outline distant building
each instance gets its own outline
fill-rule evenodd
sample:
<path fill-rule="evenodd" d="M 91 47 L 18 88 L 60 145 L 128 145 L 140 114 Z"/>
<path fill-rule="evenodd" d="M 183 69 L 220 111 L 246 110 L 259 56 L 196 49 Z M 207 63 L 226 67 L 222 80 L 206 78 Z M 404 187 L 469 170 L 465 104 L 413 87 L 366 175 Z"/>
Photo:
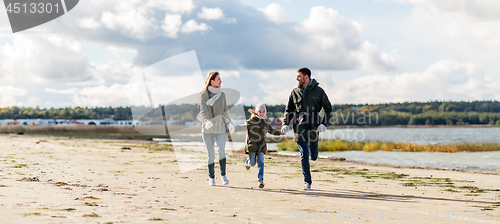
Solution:
<path fill-rule="evenodd" d="M 6 119 L 4 120 L 0 120 L 0 124 L 3 125 L 7 125 L 11 122 L 15 122 L 14 121 L 13 119 Z"/>
<path fill-rule="evenodd" d="M 45 126 L 54 125 L 57 123 L 52 119 L 37 119 L 31 124 L 36 125 L 43 125 Z"/>
<path fill-rule="evenodd" d="M 103 120 L 91 119 L 80 119 L 76 120 L 72 120 L 80 124 L 87 125 L 100 125 Z"/>
<path fill-rule="evenodd" d="M 70 120 L 64 119 L 56 119 L 55 122 L 55 124 L 59 125 L 64 124 L 66 125 L 71 124 Z"/>
<path fill-rule="evenodd" d="M 62 125 L 112 125 L 129 126 L 133 126 L 138 123 L 132 120 L 128 120 L 116 121 L 111 118 L 104 119 L 79 119 L 75 120 L 61 119 L 19 119 L 15 120 L 11 119 L 0 120 L 0 125 L 33 125 L 39 126 Z M 151 122 L 145 122 L 149 125 Z"/>
<path fill-rule="evenodd" d="M 132 120 L 120 120 L 115 122 L 117 122 L 117 125 L 124 126 L 132 126 L 137 122 L 135 122 Z"/>
<path fill-rule="evenodd" d="M 170 120 L 165 123 L 168 125 L 182 125 L 185 123 L 183 122 L 174 120 Z"/>
<path fill-rule="evenodd" d="M 100 122 L 100 125 L 117 125 L 116 121 L 115 121 L 111 118 L 107 118 L 103 120 Z"/>
<path fill-rule="evenodd" d="M 19 122 L 16 124 L 21 125 L 32 125 L 32 122 L 34 122 L 29 119 L 18 119 L 14 122 L 10 124 L 13 125 L 15 125 L 16 122 Z"/>
<path fill-rule="evenodd" d="M 137 121 L 137 125 L 151 125 L 151 122 L 149 121 Z"/>

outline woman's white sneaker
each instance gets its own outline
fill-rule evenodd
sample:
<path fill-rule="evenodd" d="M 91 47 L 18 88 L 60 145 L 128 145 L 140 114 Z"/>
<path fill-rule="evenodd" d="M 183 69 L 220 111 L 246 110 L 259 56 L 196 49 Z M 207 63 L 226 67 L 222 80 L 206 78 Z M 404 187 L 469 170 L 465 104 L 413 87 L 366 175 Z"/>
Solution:
<path fill-rule="evenodd" d="M 214 178 L 209 178 L 209 186 L 215 186 L 215 182 Z"/>
<path fill-rule="evenodd" d="M 229 183 L 228 178 L 227 180 L 226 176 L 223 176 L 221 177 L 223 185 L 228 185 Z"/>

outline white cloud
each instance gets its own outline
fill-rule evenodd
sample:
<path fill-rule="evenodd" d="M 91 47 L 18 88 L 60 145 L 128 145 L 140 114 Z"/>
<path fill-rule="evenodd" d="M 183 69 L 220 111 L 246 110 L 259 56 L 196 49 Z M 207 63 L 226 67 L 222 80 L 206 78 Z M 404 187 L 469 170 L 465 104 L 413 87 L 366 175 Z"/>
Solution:
<path fill-rule="evenodd" d="M 1 107 L 22 106 L 23 104 L 22 103 L 17 101 L 15 97 L 27 95 L 27 91 L 24 89 L 19 87 L 15 87 L 8 85 L 10 86 L 0 86 L 0 92 L 3 94 L 0 94 L 0 107 Z"/>
<path fill-rule="evenodd" d="M 79 23 L 80 27 L 88 29 L 92 29 L 99 28 L 100 26 L 100 24 L 95 20 L 96 19 L 92 17 L 88 17 L 86 18 L 82 18 Z"/>
<path fill-rule="evenodd" d="M 195 7 L 195 6 L 192 0 L 167 0 L 169 1 L 161 0 L 150 0 L 145 3 L 144 4 L 144 0 L 135 0 L 135 2 L 139 7 L 143 5 L 144 6 L 150 8 L 158 8 L 164 11 L 177 14 L 189 14 Z"/>
<path fill-rule="evenodd" d="M 338 11 L 331 8 L 319 7 L 313 7 L 310 11 L 310 17 L 295 28 L 296 32 L 302 35 L 302 40 L 303 44 L 298 44 L 297 48 L 301 48 L 302 52 L 306 54 L 320 64 L 325 65 L 329 63 L 340 69 L 358 69 L 378 71 L 384 71 L 393 69 L 396 65 L 395 59 L 390 55 L 379 50 L 376 45 L 368 42 L 361 40 L 363 25 L 355 21 L 348 21 L 339 15 Z"/>
<path fill-rule="evenodd" d="M 262 9 L 243 8 L 240 1 L 224 1 L 215 6 L 212 1 L 199 0 L 194 4 L 191 0 L 180 1 L 144 0 L 117 1 L 87 0 L 63 17 L 45 25 L 44 30 L 58 31 L 55 35 L 41 37 L 34 35 L 14 35 L 12 41 L 0 46 L 0 77 L 3 84 L 30 82 L 44 83 L 44 88 L 53 82 L 50 91 L 70 96 L 74 104 L 95 105 L 109 105 L 110 101 L 123 102 L 112 105 L 127 105 L 128 97 L 91 95 L 112 90 L 120 92 L 123 86 L 104 86 L 104 79 L 126 80 L 140 68 L 189 49 L 195 49 L 203 69 L 217 69 L 223 73 L 224 86 L 241 89 L 242 97 L 249 103 L 286 103 L 290 91 L 296 84 L 295 71 L 298 67 L 307 66 L 313 70 L 313 75 L 328 92 L 333 103 L 407 101 L 424 101 L 436 99 L 452 99 L 456 100 L 500 98 L 496 68 L 495 52 L 500 50 L 500 15 L 496 1 L 445 0 L 441 1 L 419 0 L 403 0 L 417 4 L 413 13 L 402 19 L 399 27 L 393 29 L 395 36 L 404 36 L 399 39 L 401 49 L 391 50 L 383 43 L 364 40 L 363 25 L 371 27 L 371 23 L 361 23 L 342 17 L 342 13 L 327 7 L 313 7 L 307 19 L 300 23 L 291 21 L 283 8 L 277 4 L 271 4 Z M 381 73 L 399 67 L 398 50 L 437 63 L 427 68 L 416 69 L 417 72 L 388 75 Z M 134 49 L 134 54 L 127 59 L 110 55 L 96 56 L 97 61 L 88 62 L 85 41 L 123 48 Z M 368 71 L 372 74 L 347 81 L 334 79 L 332 73 L 354 70 Z M 179 86 L 174 86 L 154 94 L 176 98 L 177 94 L 196 90 L 186 90 Z M 6 104 L 19 105 L 17 98 L 22 95 L 3 95 L 0 100 Z M 84 88 L 54 87 L 61 84 L 84 83 L 98 86 Z M 233 15 L 242 26 L 225 27 Z M 478 68 L 477 64 L 485 65 L 488 57 L 495 65 L 484 68 L 489 74 Z M 472 62 L 439 61 L 445 58 Z M 411 57 L 406 57 L 407 63 L 416 63 Z M 108 50 L 117 54 L 131 54 L 113 50 Z M 188 38 L 184 38 L 188 34 L 195 34 Z M 122 96 L 129 96 L 121 91 Z"/>
<path fill-rule="evenodd" d="M 197 7 L 192 7 L 184 1 L 177 2 L 187 5 L 171 11 L 159 1 L 115 1 L 106 4 L 92 0 L 87 0 L 104 10 L 91 9 L 87 6 L 82 8 L 85 13 L 76 8 L 74 13 L 68 15 L 68 20 L 76 15 L 82 18 L 97 18 L 101 26 L 91 30 L 85 29 L 63 28 L 66 23 L 60 23 L 52 29 L 63 30 L 64 34 L 105 44 L 137 49 L 138 54 L 134 61 L 135 65 L 147 65 L 186 51 L 195 47 L 200 58 L 200 63 L 208 69 L 281 69 L 294 67 L 300 64 L 318 69 L 387 71 L 395 69 L 398 60 L 393 51 L 383 52 L 377 44 L 362 39 L 362 25 L 357 22 L 344 19 L 336 10 L 324 7 L 312 7 L 309 18 L 301 23 L 292 22 L 287 19 L 286 13 L 280 13 L 279 5 L 269 5 L 265 11 L 270 15 L 280 15 L 276 21 L 289 21 L 277 24 L 266 19 L 266 14 L 250 7 L 244 7 L 239 1 L 227 1 L 215 6 L 207 0 L 196 1 Z M 245 25 L 236 26 L 227 24 L 237 20 Z M 198 16 L 213 19 L 221 19 L 224 15 L 224 20 L 201 20 Z M 237 18 L 228 18 L 224 13 L 230 12 Z M 190 14 L 192 10 L 197 10 L 195 14 Z M 197 36 L 200 32 L 205 35 Z M 218 56 L 212 57 L 215 52 Z"/>
<path fill-rule="evenodd" d="M 54 53 L 62 58 L 47 59 L 45 64 L 53 69 L 67 70 L 68 77 L 59 75 L 47 78 L 51 72 L 44 75 L 29 73 L 24 77 L 34 77 L 41 82 L 52 82 L 81 83 L 89 79 L 94 87 L 76 88 L 48 86 L 47 92 L 69 95 L 75 105 L 92 105 L 106 106 L 115 101 L 117 105 L 127 105 L 127 97 L 121 98 L 92 95 L 92 92 L 107 92 L 111 87 L 104 86 L 104 78 L 109 79 L 123 80 L 128 78 L 143 66 L 196 46 L 198 58 L 205 69 L 215 68 L 225 74 L 223 78 L 226 87 L 242 88 L 243 99 L 260 100 L 266 103 L 285 103 L 292 88 L 296 85 L 294 76 L 298 67 L 305 66 L 312 67 L 314 75 L 321 70 L 360 70 L 383 71 L 392 69 L 395 65 L 393 54 L 380 51 L 375 44 L 362 40 L 363 26 L 358 22 L 346 20 L 334 9 L 323 7 L 315 7 L 311 9 L 309 18 L 302 23 L 289 22 L 277 24 L 266 19 L 264 14 L 255 9 L 241 13 L 237 1 L 219 6 L 226 23 L 228 19 L 221 10 L 234 13 L 239 21 L 243 21 L 247 26 L 235 26 L 230 29 L 216 29 L 228 25 L 215 21 L 197 19 L 198 14 L 191 15 L 186 11 L 159 11 L 161 7 L 154 8 L 146 3 L 141 5 L 138 1 L 114 2 L 122 7 L 108 8 L 105 12 L 81 14 L 81 21 L 87 20 L 86 25 L 93 30 L 82 29 L 63 31 L 61 36 L 68 35 L 119 48 L 135 49 L 138 58 L 125 59 L 102 54 L 98 57 L 100 61 L 89 63 L 82 53 L 82 44 L 76 41 L 54 40 L 46 40 L 56 47 Z M 185 89 L 165 88 L 156 95 L 172 97 Z M 187 33 L 206 33 L 202 38 L 181 38 Z M 72 67 L 59 66 L 59 61 L 67 61 L 73 57 L 83 59 L 79 62 L 63 63 Z M 26 60 L 14 61 L 10 59 L 10 64 L 25 64 Z M 101 26 L 91 25 L 92 18 L 99 18 L 95 22 Z M 204 14 L 204 18 L 221 18 L 221 15 L 210 17 Z M 16 51 L 22 52 L 24 46 L 16 47 Z M 45 53 L 52 45 L 47 45 L 47 49 L 40 49 Z M 257 74 L 260 79 L 254 79 L 253 74 Z M 60 47 L 66 51 L 57 52 Z M 240 81 L 233 84 L 231 79 Z M 182 19 L 188 20 L 182 25 Z M 119 87 L 112 87 L 119 92 Z M 201 14 L 204 9 L 200 6 Z"/>
<path fill-rule="evenodd" d="M 237 70 L 218 70 L 219 74 L 226 76 L 224 77 L 229 77 L 233 76 L 239 78 L 240 78 L 240 72 Z M 207 72 L 203 74 L 207 74 L 210 72 Z"/>
<path fill-rule="evenodd" d="M 123 48 L 111 46 L 106 46 L 104 53 L 104 60 L 97 62 L 91 64 L 98 72 L 103 77 L 107 79 L 113 79 L 112 81 L 120 80 L 119 81 L 131 79 L 130 78 L 134 75 L 140 72 L 141 68 L 140 66 L 135 65 L 131 62 L 133 57 L 137 54 L 137 51 L 134 49 Z"/>
<path fill-rule="evenodd" d="M 144 41 L 154 38 L 159 34 L 162 29 L 165 32 L 167 37 L 176 38 L 180 26 L 182 14 L 189 14 L 195 7 L 191 0 L 175 0 L 171 1 L 151 0 L 145 1 L 134 0 L 130 1 L 116 1 L 114 9 L 102 12 L 100 21 L 107 28 L 121 33 L 132 38 Z M 157 19 L 155 15 L 163 14 L 162 13 L 166 14 L 163 20 Z"/>
<path fill-rule="evenodd" d="M 99 63 L 93 64 L 94 67 L 101 73 L 106 75 L 106 78 L 108 78 L 120 80 L 125 80 L 131 77 L 135 74 L 141 70 L 138 66 L 135 66 L 130 62 L 123 60 L 118 60 L 108 59 L 104 61 Z"/>
<path fill-rule="evenodd" d="M 238 21 L 234 18 L 226 18 L 224 21 L 224 22 L 229 23 L 235 23 Z"/>
<path fill-rule="evenodd" d="M 157 31 L 158 27 L 157 22 L 152 18 L 148 15 L 151 13 L 149 9 L 145 7 L 139 7 L 132 2 L 126 1 L 120 1 L 117 5 L 117 12 L 111 12 L 107 11 L 102 13 L 101 22 L 108 28 L 112 30 L 118 30 L 124 34 L 140 40 L 146 40 Z"/>
<path fill-rule="evenodd" d="M 100 85 L 104 84 L 106 79 L 114 81 L 120 81 L 127 80 L 140 70 L 140 66 L 134 65 L 132 62 L 133 57 L 137 54 L 137 50 L 116 47 L 112 46 L 104 47 L 98 45 L 95 47 L 101 47 L 105 49 L 101 54 L 104 59 L 90 63 L 83 51 L 83 44 L 74 40 L 62 38 L 61 36 L 51 35 L 37 36 L 39 35 L 20 35 L 13 38 L 11 43 L 8 42 L 0 47 L 0 80 L 5 84 L 21 83 L 27 85 Z"/>
<path fill-rule="evenodd" d="M 48 83 L 52 82 L 80 84 L 87 83 L 101 83 L 104 81 L 98 75 L 96 70 L 89 63 L 82 53 L 82 47 L 79 42 L 70 39 L 66 39 L 53 35 L 38 36 L 34 35 L 17 35 L 12 39 L 12 43 L 7 42 L 6 44 L 0 47 L 0 69 L 2 72 L 0 76 L 4 82 L 16 83 L 23 82 Z"/>
<path fill-rule="evenodd" d="M 182 25 L 182 16 L 177 14 L 167 14 L 166 13 L 165 18 L 161 27 L 165 33 L 167 37 L 173 38 L 177 38 L 178 35 L 177 35 Z"/>
<path fill-rule="evenodd" d="M 31 96 L 33 97 L 29 97 L 27 101 L 27 105 L 26 106 L 34 107 L 39 106 L 42 102 L 40 98 L 39 97 L 35 97 Z"/>
<path fill-rule="evenodd" d="M 197 14 L 198 18 L 208 20 L 222 20 L 227 23 L 236 23 L 236 19 L 234 18 L 226 18 L 224 14 L 222 9 L 218 7 L 214 8 L 212 8 L 202 7 L 202 11 Z"/>
<path fill-rule="evenodd" d="M 128 95 L 128 85 L 114 84 L 108 87 L 103 85 L 94 87 L 74 88 L 60 90 L 56 90 L 52 88 L 46 88 L 44 92 L 63 94 L 70 95 L 73 103 L 79 106 L 99 107 L 114 106 L 118 106 L 127 105 L 129 100 Z"/>
<path fill-rule="evenodd" d="M 225 17 L 222 9 L 218 8 L 219 7 L 213 8 L 211 8 L 203 7 L 200 13 L 197 14 L 198 18 L 208 20 L 223 20 Z"/>
<path fill-rule="evenodd" d="M 360 62 L 360 66 L 361 70 L 385 71 L 395 67 L 396 65 L 396 58 L 399 56 L 380 51 L 376 45 L 371 43 L 367 41 L 363 41 L 363 42 L 359 50 L 352 53 L 354 57 L 357 57 Z"/>
<path fill-rule="evenodd" d="M 261 81 L 258 85 L 259 87 L 258 91 L 254 91 L 263 93 L 263 96 L 259 96 L 257 99 L 254 93 L 254 98 L 250 102 L 253 104 L 261 103 L 272 104 L 287 104 L 289 96 L 293 88 L 297 87 L 297 83 L 295 79 L 296 73 L 296 69 L 281 69 L 283 70 L 263 71 L 256 71 L 256 76 L 258 76 Z M 317 72 L 314 70 L 313 74 Z M 245 95 L 249 95 L 247 92 Z"/>
<path fill-rule="evenodd" d="M 59 48 L 67 48 L 73 52 L 76 53 L 81 53 L 82 51 L 82 46 L 80 42 L 78 41 L 72 41 L 68 39 L 64 39 L 63 37 L 56 35 L 47 35 L 49 36 L 44 36 L 45 39 L 53 45 Z"/>
<path fill-rule="evenodd" d="M 237 90 L 241 95 L 242 102 L 247 105 L 260 103 L 273 104 L 285 104 L 288 100 L 289 95 L 291 91 L 297 84 L 295 78 L 297 69 L 258 70 L 249 70 L 244 69 L 240 70 L 220 70 L 221 78 L 223 80 L 222 87 L 225 88 L 231 88 Z M 205 75 L 208 72 L 204 72 Z"/>
<path fill-rule="evenodd" d="M 431 100 L 481 100 L 490 95 L 495 96 L 498 101 L 500 98 L 500 84 L 488 82 L 483 70 L 476 65 L 471 63 L 461 63 L 454 61 L 439 61 L 423 71 L 392 76 L 386 75 L 370 75 L 346 81 L 338 81 L 333 78 L 325 81 L 334 83 L 329 88 L 325 88 L 333 103 L 377 103 L 394 102 L 417 101 L 425 102 Z M 329 78 L 324 75 L 320 80 Z"/>
<path fill-rule="evenodd" d="M 453 40 L 453 46 L 460 45 L 459 50 L 465 49 L 468 47 L 477 48 L 477 47 L 485 49 L 493 47 L 497 48 L 500 47 L 500 1 L 488 0 L 477 1 L 469 0 L 442 0 L 438 1 L 422 0 L 395 0 L 399 2 L 410 2 L 415 4 L 412 20 L 405 26 L 409 28 L 409 32 L 417 40 L 445 45 L 449 44 L 450 40 Z"/>
<path fill-rule="evenodd" d="M 194 20 L 193 19 L 188 21 L 182 26 L 181 32 L 184 33 L 200 32 L 202 33 L 205 31 L 212 29 L 212 27 L 204 23 L 198 23 Z"/>
<path fill-rule="evenodd" d="M 435 63 L 422 71 L 395 75 L 374 74 L 362 76 L 357 78 L 339 80 L 334 74 L 339 72 L 324 70 L 312 70 L 312 76 L 326 92 L 331 102 L 335 104 L 356 103 L 380 103 L 414 101 L 424 102 L 435 100 L 500 100 L 500 77 L 489 76 L 484 69 L 473 63 L 460 63 L 456 61 L 443 60 Z M 245 104 L 265 103 L 270 104 L 286 104 L 291 91 L 297 84 L 295 79 L 296 69 L 284 69 L 280 70 L 240 70 L 240 77 L 230 77 L 225 73 L 221 73 L 223 81 L 223 87 L 235 89 L 239 91 Z"/>
<path fill-rule="evenodd" d="M 431 9 L 436 12 L 450 14 L 461 17 L 466 17 L 470 19 L 477 20 L 495 20 L 500 19 L 500 2 L 496 0 L 441 0 L 437 1 L 433 0 L 394 0 L 400 2 L 410 2 L 416 4 L 425 6 Z"/>
<path fill-rule="evenodd" d="M 285 23 L 290 21 L 289 17 L 286 12 L 279 4 L 275 3 L 271 3 L 271 4 L 267 6 L 264 8 L 259 8 L 258 10 L 264 13 L 267 18 L 271 21 L 275 22 L 276 23 Z"/>

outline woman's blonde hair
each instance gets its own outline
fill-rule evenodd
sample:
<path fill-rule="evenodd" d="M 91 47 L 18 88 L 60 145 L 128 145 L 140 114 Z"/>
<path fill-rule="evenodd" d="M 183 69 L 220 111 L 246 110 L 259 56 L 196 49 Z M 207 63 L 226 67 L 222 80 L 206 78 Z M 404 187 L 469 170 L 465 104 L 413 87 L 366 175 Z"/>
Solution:
<path fill-rule="evenodd" d="M 215 79 L 219 73 L 218 71 L 214 71 L 210 73 L 209 73 L 206 80 L 204 87 L 201 91 L 202 92 L 206 90 L 210 85 L 212 80 L 216 80 Z"/>

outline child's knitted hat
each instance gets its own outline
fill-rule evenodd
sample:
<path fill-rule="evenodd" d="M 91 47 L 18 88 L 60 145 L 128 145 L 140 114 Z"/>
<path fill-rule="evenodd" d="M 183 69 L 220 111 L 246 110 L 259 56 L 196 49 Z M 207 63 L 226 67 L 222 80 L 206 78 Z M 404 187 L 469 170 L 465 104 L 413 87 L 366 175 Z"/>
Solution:
<path fill-rule="evenodd" d="M 260 103 L 262 104 L 257 104 L 255 107 L 255 111 L 257 112 L 262 109 L 267 113 L 267 110 L 265 104 L 264 104 Z"/>

